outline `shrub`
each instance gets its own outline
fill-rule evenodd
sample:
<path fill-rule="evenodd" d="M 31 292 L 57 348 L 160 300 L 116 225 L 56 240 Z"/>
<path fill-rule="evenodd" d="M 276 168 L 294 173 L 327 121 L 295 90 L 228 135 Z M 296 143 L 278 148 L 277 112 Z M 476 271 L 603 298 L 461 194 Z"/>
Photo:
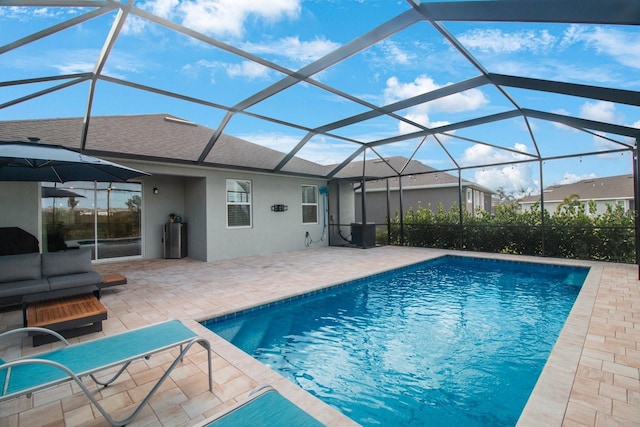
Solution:
<path fill-rule="evenodd" d="M 553 215 L 546 211 L 542 214 L 539 202 L 529 210 L 521 212 L 517 203 L 502 204 L 496 207 L 494 215 L 483 211 L 474 216 L 465 210 L 461 212 L 455 205 L 445 212 L 441 203 L 434 212 L 430 206 L 407 210 L 403 218 L 404 234 L 404 245 L 448 249 L 457 249 L 488 252 L 557 257 L 631 263 L 635 263 L 635 236 L 634 219 L 625 212 L 621 206 L 608 206 L 605 213 L 597 215 L 595 202 L 591 202 L 588 206 L 572 203 L 563 203 Z M 400 245 L 400 218 L 397 212 L 389 230 L 390 243 Z"/>

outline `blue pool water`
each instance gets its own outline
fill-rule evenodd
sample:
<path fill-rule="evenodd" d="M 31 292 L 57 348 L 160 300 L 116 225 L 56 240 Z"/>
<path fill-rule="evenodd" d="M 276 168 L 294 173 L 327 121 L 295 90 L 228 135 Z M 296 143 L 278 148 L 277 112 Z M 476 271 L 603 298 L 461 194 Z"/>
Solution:
<path fill-rule="evenodd" d="M 587 268 L 488 260 L 454 256 L 445 257 L 370 277 L 260 309 L 203 322 L 208 328 L 361 424 L 367 426 L 511 426 L 515 424 L 538 377 L 588 272 Z"/>

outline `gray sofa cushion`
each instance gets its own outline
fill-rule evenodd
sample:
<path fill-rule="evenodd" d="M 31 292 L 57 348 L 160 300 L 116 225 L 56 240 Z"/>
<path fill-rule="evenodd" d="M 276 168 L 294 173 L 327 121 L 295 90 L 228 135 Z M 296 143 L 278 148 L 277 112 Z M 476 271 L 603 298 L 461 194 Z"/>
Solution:
<path fill-rule="evenodd" d="M 98 273 L 94 271 L 85 273 L 73 274 L 58 276 L 52 276 L 47 278 L 51 291 L 84 286 L 89 285 L 96 285 L 102 283 L 102 276 Z"/>
<path fill-rule="evenodd" d="M 82 249 L 57 252 L 42 253 L 42 276 L 49 278 L 50 277 L 81 273 L 85 273 L 93 271 L 91 260 L 91 251 L 87 248 L 80 248 Z"/>
<path fill-rule="evenodd" d="M 42 279 L 20 280 L 22 281 L 0 283 L 0 298 L 44 292 L 49 292 L 49 284 L 46 278 L 40 278 Z"/>
<path fill-rule="evenodd" d="M 36 252 L 36 253 L 0 256 L 0 282 L 11 282 L 23 280 L 41 279 L 41 254 Z"/>

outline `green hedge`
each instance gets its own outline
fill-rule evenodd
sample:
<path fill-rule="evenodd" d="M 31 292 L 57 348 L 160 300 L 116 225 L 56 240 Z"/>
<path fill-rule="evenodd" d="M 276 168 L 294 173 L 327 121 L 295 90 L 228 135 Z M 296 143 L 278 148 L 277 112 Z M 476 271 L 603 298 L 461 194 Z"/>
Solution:
<path fill-rule="evenodd" d="M 554 257 L 630 263 L 635 263 L 635 237 L 634 218 L 627 214 L 621 206 L 608 205 L 605 213 L 596 215 L 595 202 L 588 205 L 562 205 L 553 215 L 545 211 L 543 221 L 539 203 L 530 210 L 521 213 L 516 203 L 497 205 L 494 215 L 484 212 L 474 216 L 465 211 L 461 214 L 456 205 L 448 211 L 444 211 L 440 204 L 434 212 L 430 206 L 407 211 L 403 217 L 404 235 L 404 245 L 413 246 Z M 391 244 L 400 245 L 400 220 L 397 213 L 389 230 Z M 461 217 L 463 226 L 459 226 Z"/>

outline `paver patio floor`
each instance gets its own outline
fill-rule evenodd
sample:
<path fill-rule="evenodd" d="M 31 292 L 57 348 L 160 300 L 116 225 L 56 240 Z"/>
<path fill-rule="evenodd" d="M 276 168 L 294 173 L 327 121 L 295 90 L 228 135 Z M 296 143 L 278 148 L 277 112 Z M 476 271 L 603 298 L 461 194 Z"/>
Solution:
<path fill-rule="evenodd" d="M 397 247 L 379 247 L 366 250 L 330 247 L 269 255 L 225 260 L 207 263 L 186 258 L 178 260 L 138 260 L 96 264 L 99 272 L 120 272 L 128 277 L 128 285 L 102 291 L 102 301 L 109 311 L 102 332 L 71 339 L 72 342 L 116 333 L 173 318 L 180 320 L 210 341 L 214 350 L 214 393 L 208 391 L 204 348 L 194 349 L 130 426 L 190 426 L 244 399 L 255 386 L 268 383 L 324 423 L 331 426 L 354 425 L 352 421 L 201 326 L 199 321 L 442 255 L 451 251 Z M 519 422 L 523 426 L 640 426 L 640 285 L 637 266 L 466 253 L 461 254 L 591 266 L 591 271 L 539 381 Z M 105 426 L 105 421 L 75 385 L 66 384 L 23 397 L 0 403 L 0 426 Z M 172 359 L 169 354 L 162 354 L 132 364 L 122 378 L 106 389 L 94 389 L 102 403 L 116 413 L 124 413 L 141 400 Z M 31 348 L 31 339 L 24 337 L 0 346 L 0 357 L 7 360 L 47 349 L 52 345 Z M 21 310 L 0 311 L 0 331 L 22 326 Z"/>

